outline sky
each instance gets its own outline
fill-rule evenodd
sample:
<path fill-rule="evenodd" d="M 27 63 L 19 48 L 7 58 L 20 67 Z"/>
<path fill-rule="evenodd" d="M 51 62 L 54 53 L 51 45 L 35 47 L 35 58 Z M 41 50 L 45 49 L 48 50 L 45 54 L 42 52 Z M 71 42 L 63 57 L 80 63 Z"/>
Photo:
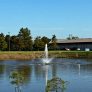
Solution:
<path fill-rule="evenodd" d="M 73 36 L 77 36 L 80 38 L 92 38 L 92 0 L 0 0 L 0 33 L 8 34 L 9 31 L 10 33 L 10 35 L 17 35 L 19 32 L 20 28 L 26 28 L 26 27 L 31 30 L 31 34 L 33 38 L 34 38 L 38 36 L 46 36 L 50 38 L 55 34 L 57 38 L 65 38 L 69 36 L 69 34 L 72 34 Z"/>

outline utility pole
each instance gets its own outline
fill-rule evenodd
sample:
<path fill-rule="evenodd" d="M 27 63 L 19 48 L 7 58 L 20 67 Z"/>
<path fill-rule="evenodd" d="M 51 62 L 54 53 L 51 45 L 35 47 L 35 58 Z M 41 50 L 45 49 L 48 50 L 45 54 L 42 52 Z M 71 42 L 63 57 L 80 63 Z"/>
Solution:
<path fill-rule="evenodd" d="M 10 50 L 10 32 L 8 32 L 9 38 L 9 44 L 8 42 L 9 46 L 9 52 Z"/>

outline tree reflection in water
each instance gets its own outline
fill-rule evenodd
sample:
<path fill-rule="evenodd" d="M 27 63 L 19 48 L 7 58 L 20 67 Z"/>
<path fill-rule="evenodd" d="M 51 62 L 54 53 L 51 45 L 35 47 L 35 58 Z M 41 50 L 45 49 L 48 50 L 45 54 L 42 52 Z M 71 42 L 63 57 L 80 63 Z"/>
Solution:
<path fill-rule="evenodd" d="M 13 86 L 14 84 L 15 90 L 15 92 L 21 92 L 21 86 L 23 85 L 24 79 L 22 72 L 14 71 L 12 71 L 9 77 L 10 78 L 10 82 Z"/>
<path fill-rule="evenodd" d="M 22 66 L 17 67 L 17 69 L 11 72 L 9 77 L 10 79 L 11 84 L 14 85 L 15 89 L 15 92 L 21 92 L 22 90 L 21 89 L 24 84 L 29 82 L 30 80 L 31 70 L 32 70 L 30 66 L 24 65 Z"/>
<path fill-rule="evenodd" d="M 24 78 L 24 83 L 27 84 L 29 83 L 31 78 L 32 72 L 32 66 L 27 65 L 24 65 L 17 67 L 17 71 L 20 72 L 22 72 L 22 74 Z"/>
<path fill-rule="evenodd" d="M 47 81 L 46 92 L 64 92 L 64 91 L 66 88 L 67 81 L 62 80 L 61 78 L 56 77 L 52 78 L 52 79 Z"/>
<path fill-rule="evenodd" d="M 5 70 L 5 65 L 0 65 L 0 75 L 3 75 Z"/>

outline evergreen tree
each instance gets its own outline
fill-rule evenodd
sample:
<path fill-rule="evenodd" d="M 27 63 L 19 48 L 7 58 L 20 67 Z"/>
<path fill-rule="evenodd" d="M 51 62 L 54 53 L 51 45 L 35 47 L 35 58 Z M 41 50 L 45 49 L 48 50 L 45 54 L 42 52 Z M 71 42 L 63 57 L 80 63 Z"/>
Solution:
<path fill-rule="evenodd" d="M 19 48 L 20 50 L 27 51 L 32 50 L 32 44 L 33 46 L 32 37 L 30 31 L 28 28 L 21 28 L 18 35 L 18 40 L 19 44 L 18 42 Z"/>
<path fill-rule="evenodd" d="M 7 46 L 7 44 L 5 40 L 4 34 L 2 32 L 0 35 L 0 50 L 2 51 L 6 50 Z"/>
<path fill-rule="evenodd" d="M 34 50 L 39 50 L 37 51 L 41 50 L 44 50 L 44 43 L 41 38 L 40 36 L 37 36 L 34 41 L 34 45 L 33 46 Z"/>
<path fill-rule="evenodd" d="M 57 39 L 55 35 L 52 35 L 51 43 L 50 48 L 52 50 L 57 50 L 58 49 L 56 41 L 57 41 Z"/>
<path fill-rule="evenodd" d="M 44 36 L 40 39 L 45 43 L 43 44 L 48 44 L 50 40 L 48 37 Z"/>

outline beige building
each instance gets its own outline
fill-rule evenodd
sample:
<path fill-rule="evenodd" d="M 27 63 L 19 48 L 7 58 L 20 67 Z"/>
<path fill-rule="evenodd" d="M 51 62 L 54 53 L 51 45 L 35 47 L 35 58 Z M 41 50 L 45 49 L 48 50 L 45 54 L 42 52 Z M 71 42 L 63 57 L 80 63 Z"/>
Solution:
<path fill-rule="evenodd" d="M 57 39 L 56 44 L 57 42 L 57 49 L 62 50 L 86 50 L 87 51 L 92 50 L 92 38 L 82 38 L 80 39 L 73 39 L 69 40 L 65 39 Z M 50 44 L 52 43 L 51 41 Z"/>

